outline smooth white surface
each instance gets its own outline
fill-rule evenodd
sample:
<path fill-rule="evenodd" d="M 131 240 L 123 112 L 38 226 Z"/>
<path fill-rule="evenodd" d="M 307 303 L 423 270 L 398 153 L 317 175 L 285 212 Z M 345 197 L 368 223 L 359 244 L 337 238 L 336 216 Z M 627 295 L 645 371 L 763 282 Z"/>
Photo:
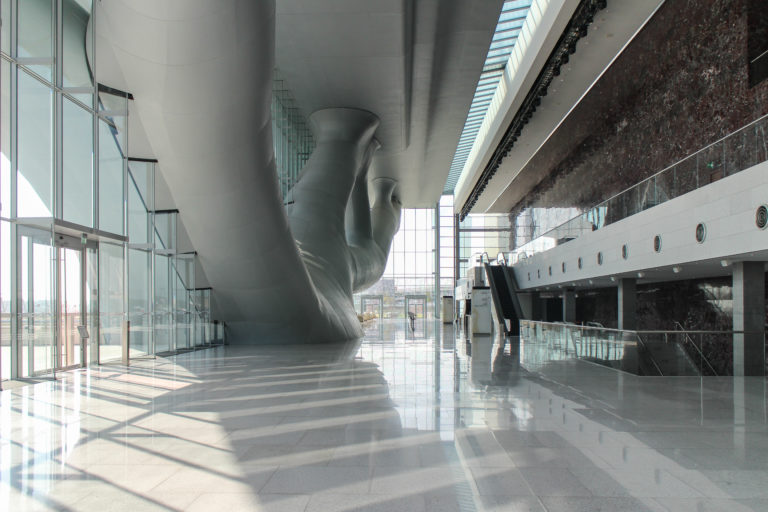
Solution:
<path fill-rule="evenodd" d="M 382 120 L 377 136 L 382 144 L 371 170 L 371 178 L 388 177 L 402 183 L 402 203 L 409 208 L 433 207 L 440 197 L 488 50 L 503 2 L 499 0 L 279 0 L 276 4 L 276 65 L 306 116 L 322 108 L 348 107 L 372 111 Z"/>
<path fill-rule="evenodd" d="M 416 326 L 430 335 L 413 340 L 404 320 L 369 325 L 369 338 L 359 346 L 229 347 L 137 362 L 130 368 L 110 366 L 61 374 L 62 379 L 0 393 L 0 509 L 18 512 L 29 510 L 81 510 L 374 511 L 711 511 L 768 510 L 768 437 L 765 378 L 642 378 L 575 361 L 542 361 L 531 353 L 536 347 L 513 350 L 488 337 L 476 339 L 468 359 L 464 341 L 454 342 L 451 325 L 435 340 L 433 323 Z M 519 361 L 535 361 L 530 373 L 519 366 Z"/>

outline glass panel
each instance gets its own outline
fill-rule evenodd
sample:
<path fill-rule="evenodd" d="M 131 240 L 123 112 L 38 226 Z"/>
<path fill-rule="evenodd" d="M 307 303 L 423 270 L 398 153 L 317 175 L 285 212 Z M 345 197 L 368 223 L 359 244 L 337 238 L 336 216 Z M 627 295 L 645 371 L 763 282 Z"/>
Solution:
<path fill-rule="evenodd" d="M 10 47 L 11 7 L 11 0 L 0 0 L 0 49 L 5 53 L 9 55 L 11 54 Z"/>
<path fill-rule="evenodd" d="M 10 224 L 5 221 L 0 221 L 0 379 L 10 379 L 11 357 L 11 280 L 11 249 Z"/>
<path fill-rule="evenodd" d="M 158 353 L 172 351 L 172 289 L 170 285 L 170 276 L 169 272 L 170 264 L 170 256 L 156 255 L 155 260 L 154 286 L 155 314 L 154 332 L 155 338 L 155 351 Z"/>
<path fill-rule="evenodd" d="M 57 341 L 58 345 L 58 366 L 63 368 L 82 364 L 81 340 L 77 326 L 82 325 L 82 259 L 83 251 L 66 248 L 58 248 L 58 255 L 59 272 L 58 277 L 58 290 L 59 312 L 58 325 L 59 329 Z"/>
<path fill-rule="evenodd" d="M 151 340 L 151 320 L 150 316 L 151 308 L 151 286 L 150 288 L 151 253 L 145 251 L 130 249 L 128 253 L 128 319 L 130 323 L 130 357 L 146 355 L 152 353 Z"/>
<path fill-rule="evenodd" d="M 188 308 L 188 294 L 178 273 L 175 277 L 175 283 L 176 287 L 174 300 L 175 332 L 176 350 L 184 350 L 190 348 L 190 326 Z"/>
<path fill-rule="evenodd" d="M 723 150 L 724 146 L 723 142 L 719 142 L 711 146 L 702 150 L 698 153 L 699 187 L 712 183 L 724 177 L 723 154 Z"/>
<path fill-rule="evenodd" d="M 676 167 L 673 167 L 655 177 L 656 193 L 658 204 L 669 200 L 677 196 L 676 185 Z"/>
<path fill-rule="evenodd" d="M 62 63 L 63 69 L 62 84 L 64 88 L 75 87 L 81 87 L 93 88 L 92 76 L 88 61 L 88 54 L 92 54 L 92 38 L 88 37 L 87 28 L 92 8 L 92 0 L 79 0 L 77 1 L 64 1 L 62 5 L 63 21 L 64 30 L 63 35 Z M 72 95 L 88 106 L 92 105 L 93 93 L 76 93 Z"/>
<path fill-rule="evenodd" d="M 155 209 L 152 203 L 153 195 L 153 163 L 131 162 L 129 166 L 128 222 L 129 226 L 129 243 L 134 244 L 148 244 L 152 242 L 149 236 L 150 232 L 150 212 Z"/>
<path fill-rule="evenodd" d="M 194 322 L 192 312 L 193 308 L 190 295 L 190 290 L 194 291 L 194 255 L 186 255 L 178 255 L 174 260 L 174 269 L 171 278 L 175 284 L 174 310 L 175 316 L 176 338 L 176 350 L 182 350 L 192 348 L 192 333 L 194 326 Z"/>
<path fill-rule="evenodd" d="M 36 59 L 35 63 L 30 63 L 27 67 L 48 81 L 52 81 L 53 57 L 53 20 L 54 4 L 53 0 L 18 0 L 18 55 L 19 59 L 28 58 Z"/>
<path fill-rule="evenodd" d="M 768 159 L 768 137 L 766 132 L 768 132 L 768 119 L 764 119 L 755 125 L 755 144 L 756 148 L 757 162 L 762 162 Z"/>
<path fill-rule="evenodd" d="M 678 163 L 674 166 L 676 182 L 675 183 L 675 189 L 677 193 L 677 196 L 684 194 L 696 189 L 698 187 L 697 160 L 697 156 L 695 154 Z"/>
<path fill-rule="evenodd" d="M 10 134 L 11 130 L 10 93 L 11 64 L 3 59 L 0 68 L 0 183 L 0 215 L 7 217 L 11 217 L 11 153 L 11 139 Z M 0 0 L 4 6 L 9 3 L 6 1 Z"/>
<path fill-rule="evenodd" d="M 87 360 L 88 364 L 98 364 L 99 316 L 98 305 L 98 252 L 95 247 L 90 247 L 86 249 L 86 302 L 86 310 L 88 317 L 87 327 L 89 335 Z"/>
<path fill-rule="evenodd" d="M 63 219 L 84 226 L 93 227 L 93 117 L 91 113 L 79 107 L 71 101 L 64 97 L 63 104 L 62 164 L 63 168 L 62 189 L 62 197 Z"/>
<path fill-rule="evenodd" d="M 755 130 L 759 123 L 755 126 L 750 126 L 734 134 L 724 141 L 725 145 L 725 171 L 726 175 L 733 174 L 750 167 L 759 163 L 756 150 L 755 141 Z"/>
<path fill-rule="evenodd" d="M 52 90 L 24 72 L 20 72 L 18 78 L 18 144 L 17 213 L 19 217 L 52 217 L 52 194 L 53 144 L 53 97 Z"/>
<path fill-rule="evenodd" d="M 155 247 L 156 249 L 175 250 L 176 246 L 176 213 L 159 213 L 155 215 L 155 228 L 156 234 Z"/>
<path fill-rule="evenodd" d="M 124 185 L 123 176 L 123 154 L 119 144 L 120 136 L 116 126 L 100 118 L 99 123 L 99 228 L 104 231 L 119 234 L 124 233 L 123 212 Z"/>
<path fill-rule="evenodd" d="M 124 315 L 124 282 L 123 278 L 124 262 L 123 246 L 104 243 L 99 243 L 99 361 L 103 362 L 121 358 L 121 346 L 122 326 Z"/>
<path fill-rule="evenodd" d="M 21 248 L 19 261 L 21 288 L 21 301 L 19 305 L 19 337 L 22 347 L 21 376 L 25 377 L 53 371 L 55 362 L 54 331 L 54 297 L 53 293 L 54 257 L 54 250 L 51 243 L 50 233 L 33 229 L 20 227 L 19 239 Z"/>

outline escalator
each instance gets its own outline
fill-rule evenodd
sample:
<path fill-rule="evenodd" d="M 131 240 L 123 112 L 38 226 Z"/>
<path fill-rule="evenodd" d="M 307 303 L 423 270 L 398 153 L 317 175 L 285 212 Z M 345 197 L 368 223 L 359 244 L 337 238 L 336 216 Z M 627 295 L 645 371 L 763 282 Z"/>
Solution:
<path fill-rule="evenodd" d="M 503 323 L 504 333 L 509 336 L 515 336 L 519 335 L 519 320 L 523 318 L 522 311 L 517 295 L 518 289 L 512 268 L 501 265 L 491 265 L 485 262 L 485 268 L 497 318 Z"/>

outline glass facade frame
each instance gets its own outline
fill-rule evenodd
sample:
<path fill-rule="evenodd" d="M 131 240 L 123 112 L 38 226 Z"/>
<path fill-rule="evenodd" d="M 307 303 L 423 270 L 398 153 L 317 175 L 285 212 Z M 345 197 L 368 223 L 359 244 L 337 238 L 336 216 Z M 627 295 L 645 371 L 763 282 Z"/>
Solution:
<path fill-rule="evenodd" d="M 165 307 L 179 303 L 192 348 L 208 346 L 215 333 L 210 327 L 210 290 L 199 292 L 194 288 L 195 255 L 176 256 L 176 215 L 155 215 L 154 194 L 156 161 L 129 157 L 128 125 L 131 94 L 94 82 L 92 60 L 95 50 L 94 33 L 86 30 L 93 14 L 93 0 L 0 0 L 0 313 L 0 381 L 42 374 L 55 374 L 62 360 L 59 316 L 68 315 L 67 336 L 78 321 L 89 330 L 90 341 L 75 340 L 77 349 L 89 348 L 90 352 L 76 359 L 84 364 L 105 362 L 126 357 L 124 340 L 134 338 L 130 356 L 155 354 L 155 326 L 158 289 L 165 297 Z M 80 316 L 73 320 L 72 313 L 62 308 L 66 288 L 60 283 L 80 280 Z M 73 249 L 83 266 L 63 276 L 68 266 L 58 264 L 64 253 L 73 258 Z M 168 350 L 177 350 L 174 324 L 162 323 Z M 180 257 L 183 261 L 185 278 L 174 278 L 169 270 Z M 165 260 L 167 282 L 160 283 L 155 274 L 155 264 Z M 58 250 L 68 238 L 68 252 Z M 162 222 L 159 231 L 155 223 L 156 216 Z"/>

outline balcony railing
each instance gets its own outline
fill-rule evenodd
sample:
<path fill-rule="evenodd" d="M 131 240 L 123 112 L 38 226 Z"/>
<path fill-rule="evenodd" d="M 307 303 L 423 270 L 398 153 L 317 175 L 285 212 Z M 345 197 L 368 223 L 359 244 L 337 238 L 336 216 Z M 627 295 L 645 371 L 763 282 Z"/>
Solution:
<path fill-rule="evenodd" d="M 597 364 L 637 375 L 660 376 L 733 376 L 733 338 L 739 335 L 762 336 L 764 345 L 764 334 L 738 331 L 633 331 L 567 324 L 520 320 L 521 362 L 532 369 L 557 361 L 580 360 Z"/>
<path fill-rule="evenodd" d="M 572 240 L 586 233 L 597 230 L 643 211 L 768 160 L 768 114 L 633 186 L 542 234 L 512 252 L 511 261 L 514 263 Z"/>

